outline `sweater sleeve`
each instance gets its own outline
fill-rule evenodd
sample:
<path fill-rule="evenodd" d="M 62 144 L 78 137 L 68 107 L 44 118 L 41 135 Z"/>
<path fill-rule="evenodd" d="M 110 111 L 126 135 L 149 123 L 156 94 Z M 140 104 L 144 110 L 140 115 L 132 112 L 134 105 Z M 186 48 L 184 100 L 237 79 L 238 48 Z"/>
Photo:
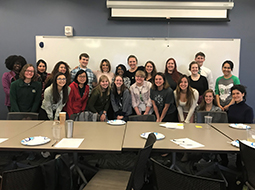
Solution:
<path fill-rule="evenodd" d="M 43 100 L 41 108 L 45 110 L 49 119 L 52 120 L 53 120 L 53 113 L 52 106 L 53 102 L 51 101 L 52 95 L 51 89 L 53 88 L 49 87 L 44 91 L 44 100 Z"/>
<path fill-rule="evenodd" d="M 20 112 L 20 111 L 17 101 L 17 87 L 16 82 L 12 83 L 11 84 L 10 90 L 10 94 L 11 110 L 13 112 Z"/>
<path fill-rule="evenodd" d="M 180 122 L 184 121 L 184 117 L 183 110 L 182 106 L 178 105 L 177 108 L 180 121 Z M 177 102 L 180 100 L 177 100 L 177 96 L 176 91 L 174 91 L 174 95 L 176 104 L 177 106 Z"/>
<path fill-rule="evenodd" d="M 131 104 L 131 96 L 128 89 L 126 89 L 123 94 L 123 107 L 122 111 L 126 114 L 128 112 L 130 104 Z"/>
<path fill-rule="evenodd" d="M 7 72 L 3 74 L 2 79 L 2 85 L 5 93 L 8 97 L 10 94 L 10 86 L 11 82 L 10 84 L 10 79 L 8 79 L 7 74 L 8 76 L 8 72 Z"/>
<path fill-rule="evenodd" d="M 39 82 L 34 82 L 36 86 L 35 91 L 36 89 L 36 94 L 34 100 L 34 102 L 31 109 L 31 112 L 38 112 L 38 109 L 40 105 L 41 100 L 42 88 L 42 84 Z"/>
<path fill-rule="evenodd" d="M 66 104 L 65 109 L 69 117 L 70 119 L 70 117 L 73 113 L 73 105 L 72 107 L 73 103 L 72 105 L 73 101 L 74 94 L 74 90 L 75 89 L 71 88 L 70 94 L 69 94 L 67 103 Z"/>
<path fill-rule="evenodd" d="M 95 88 L 92 92 L 88 101 L 87 107 L 88 111 L 92 111 L 90 112 L 96 113 L 97 111 L 94 107 L 95 104 L 98 99 L 100 94 L 98 92 Z"/>
<path fill-rule="evenodd" d="M 194 113 L 195 109 L 196 108 L 199 95 L 198 91 L 195 89 L 193 89 L 194 97 L 192 104 L 190 108 L 187 116 L 185 120 L 185 123 L 190 123 L 190 119 Z"/>
<path fill-rule="evenodd" d="M 111 93 L 111 101 L 112 107 L 114 112 L 117 112 L 118 111 L 118 107 L 115 101 L 115 98 L 113 93 Z"/>
<path fill-rule="evenodd" d="M 251 108 L 247 110 L 245 115 L 244 122 L 245 123 L 253 123 L 253 119 L 254 117 L 253 113 L 253 109 Z"/>

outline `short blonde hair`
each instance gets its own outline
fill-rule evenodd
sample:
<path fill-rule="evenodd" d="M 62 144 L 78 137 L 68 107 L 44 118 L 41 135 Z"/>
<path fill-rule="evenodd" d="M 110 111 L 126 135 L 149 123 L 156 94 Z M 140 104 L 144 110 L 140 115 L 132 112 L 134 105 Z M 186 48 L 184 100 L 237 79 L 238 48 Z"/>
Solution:
<path fill-rule="evenodd" d="M 146 76 L 144 71 L 140 70 L 138 70 L 135 75 L 135 76 L 139 76 L 143 78 L 147 77 Z"/>

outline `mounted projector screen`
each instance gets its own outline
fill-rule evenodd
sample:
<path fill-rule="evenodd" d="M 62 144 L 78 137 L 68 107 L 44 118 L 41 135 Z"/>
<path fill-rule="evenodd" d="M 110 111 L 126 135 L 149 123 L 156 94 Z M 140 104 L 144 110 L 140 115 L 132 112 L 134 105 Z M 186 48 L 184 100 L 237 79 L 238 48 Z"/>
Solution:
<path fill-rule="evenodd" d="M 88 53 L 90 57 L 88 67 L 94 70 L 99 70 L 99 66 L 102 59 L 107 59 L 110 61 L 112 68 L 112 72 L 115 72 L 115 67 L 122 62 L 129 69 L 127 62 L 127 57 L 132 54 L 138 58 L 138 65 L 144 65 L 149 60 L 153 61 L 158 69 L 156 70 L 163 72 L 165 68 L 165 63 L 168 58 L 172 57 L 176 60 L 178 69 L 180 72 L 189 75 L 188 66 L 190 62 L 194 60 L 195 54 L 200 51 L 204 52 L 206 56 L 204 65 L 212 70 L 214 81 L 218 77 L 223 75 L 221 68 L 222 63 L 226 60 L 232 60 L 234 63 L 233 75 L 239 76 L 240 39 L 214 39 L 184 38 L 133 38 L 101 37 L 83 37 L 43 36 L 36 36 L 36 59 L 44 59 L 48 65 L 47 73 L 51 71 L 56 63 L 61 60 L 67 62 L 72 69 L 79 64 L 79 55 L 82 53 Z M 40 41 L 45 45 L 42 49 L 39 45 Z"/>

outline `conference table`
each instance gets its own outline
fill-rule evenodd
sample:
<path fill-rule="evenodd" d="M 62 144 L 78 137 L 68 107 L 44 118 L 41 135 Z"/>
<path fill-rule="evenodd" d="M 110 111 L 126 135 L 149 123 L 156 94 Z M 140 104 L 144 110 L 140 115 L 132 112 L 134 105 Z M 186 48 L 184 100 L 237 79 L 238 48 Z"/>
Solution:
<path fill-rule="evenodd" d="M 12 151 L 21 150 L 46 151 L 71 152 L 73 151 L 78 152 L 108 152 L 121 152 L 122 148 L 122 142 L 124 137 L 125 129 L 126 125 L 118 126 L 111 126 L 104 122 L 74 122 L 73 138 L 80 138 L 84 139 L 78 148 L 60 148 L 55 146 L 51 146 L 56 142 L 53 139 L 53 135 L 52 131 L 53 121 L 36 121 L 38 122 L 30 121 L 18 121 L 14 122 L 16 126 L 15 130 L 13 126 L 13 131 L 16 130 L 13 134 L 9 131 L 9 126 L 12 126 L 13 121 L 5 121 L 7 122 L 1 121 L 2 124 L 0 129 L 5 132 L 0 134 L 4 138 L 8 137 L 9 139 L 1 143 L 0 144 L 1 150 L 14 150 Z M 35 136 L 43 136 L 52 139 L 49 143 L 37 146 L 25 146 L 21 144 L 21 140 L 28 137 L 33 137 Z M 65 138 L 65 126 L 61 126 L 61 138 Z M 9 122 L 12 124 L 7 125 Z M 9 137 L 7 134 L 10 133 Z"/>
<path fill-rule="evenodd" d="M 125 136 L 123 144 L 123 150 L 133 150 L 138 149 L 144 146 L 145 140 L 139 135 L 145 132 L 155 132 L 162 133 L 165 137 L 165 138 L 156 142 L 153 147 L 153 151 L 170 152 L 179 152 L 177 151 L 184 152 L 182 151 L 188 152 L 192 151 L 205 152 L 236 152 L 240 150 L 230 144 L 231 140 L 217 130 L 207 124 L 195 123 L 184 123 L 184 129 L 171 129 L 159 126 L 162 123 L 152 122 L 128 122 L 127 124 Z M 169 140 L 178 139 L 181 138 L 188 138 L 201 144 L 205 146 L 203 147 L 189 149 L 186 149 Z M 228 124 L 216 124 L 222 126 L 222 131 L 225 126 L 227 133 L 228 129 L 232 129 L 228 127 Z M 241 133 L 240 137 L 243 137 L 243 133 Z M 238 134 L 235 136 L 238 137 Z"/>

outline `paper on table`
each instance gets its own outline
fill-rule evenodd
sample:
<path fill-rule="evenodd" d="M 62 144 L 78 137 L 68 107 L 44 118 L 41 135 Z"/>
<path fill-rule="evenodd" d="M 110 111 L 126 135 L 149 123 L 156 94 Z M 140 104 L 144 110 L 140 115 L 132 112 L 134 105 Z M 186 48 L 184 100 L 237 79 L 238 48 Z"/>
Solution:
<path fill-rule="evenodd" d="M 60 142 L 55 145 L 55 147 L 60 148 L 78 148 L 84 139 L 85 138 L 80 139 L 82 138 L 63 138 Z"/>
<path fill-rule="evenodd" d="M 178 139 L 171 139 L 173 140 L 170 140 L 178 145 L 183 147 L 187 149 L 202 147 L 203 147 L 205 146 L 201 144 L 188 138 L 182 138 Z"/>
<path fill-rule="evenodd" d="M 5 141 L 9 139 L 7 138 L 0 138 L 0 143 L 4 142 Z"/>
<path fill-rule="evenodd" d="M 173 129 L 184 129 L 184 127 L 183 123 L 172 123 L 168 122 L 164 124 L 160 124 L 160 126 Z"/>

